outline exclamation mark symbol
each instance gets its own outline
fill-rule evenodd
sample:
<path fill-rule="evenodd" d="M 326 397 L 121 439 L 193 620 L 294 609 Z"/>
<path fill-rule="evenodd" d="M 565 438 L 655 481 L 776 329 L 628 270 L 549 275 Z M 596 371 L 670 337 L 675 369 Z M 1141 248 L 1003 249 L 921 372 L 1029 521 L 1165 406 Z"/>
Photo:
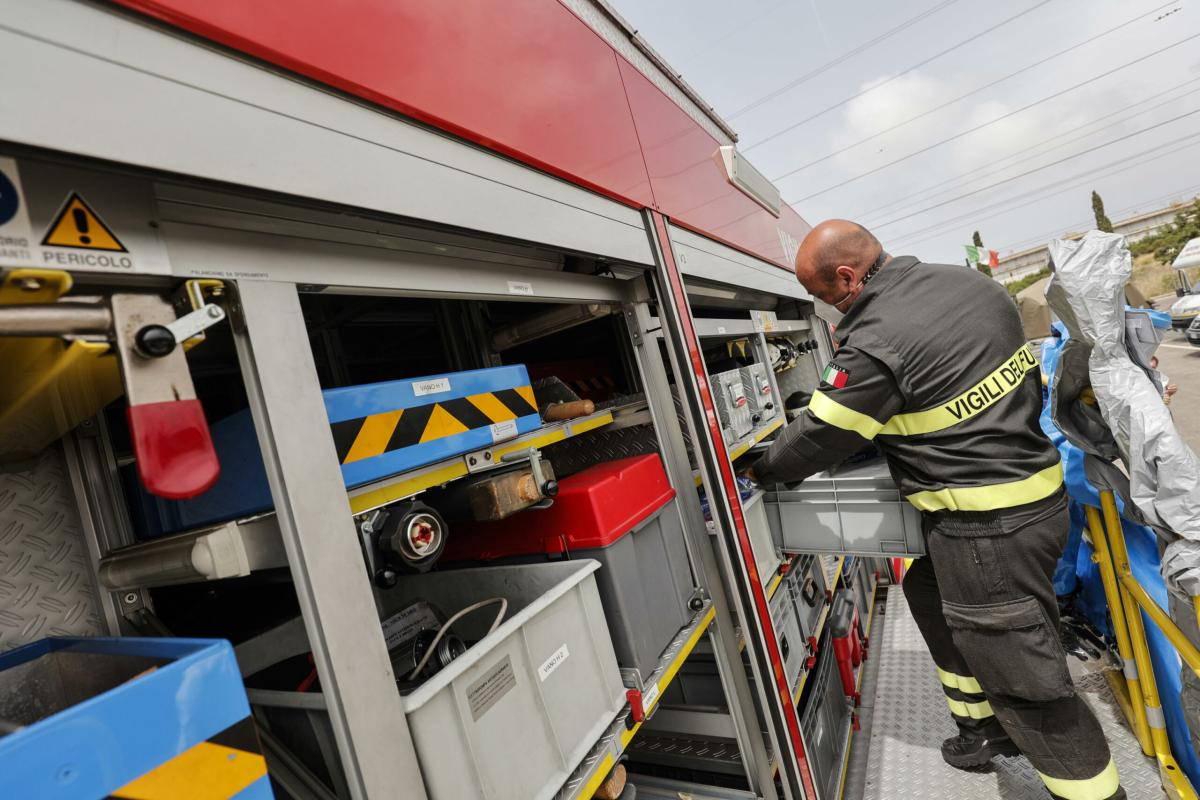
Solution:
<path fill-rule="evenodd" d="M 89 231 L 89 224 L 86 212 L 80 208 L 76 208 L 72 210 L 72 216 L 79 235 L 79 240 L 82 244 L 86 245 L 91 243 L 91 238 L 87 235 Z"/>

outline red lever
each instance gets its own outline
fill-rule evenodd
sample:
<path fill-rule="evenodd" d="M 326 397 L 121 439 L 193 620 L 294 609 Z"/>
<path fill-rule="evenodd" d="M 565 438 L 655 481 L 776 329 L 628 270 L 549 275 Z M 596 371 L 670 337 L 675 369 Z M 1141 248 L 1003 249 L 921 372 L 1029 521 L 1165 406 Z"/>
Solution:
<path fill-rule="evenodd" d="M 140 478 L 146 490 L 152 494 L 169 499 L 186 499 L 194 497 L 209 489 L 218 478 L 220 469 L 208 426 L 200 402 L 195 399 L 189 399 L 130 405 L 127 410 L 127 419 Z"/>
<path fill-rule="evenodd" d="M 627 689 L 627 700 L 630 706 L 632 719 L 638 723 L 643 722 L 645 718 L 645 713 L 643 705 L 642 693 L 636 689 Z"/>

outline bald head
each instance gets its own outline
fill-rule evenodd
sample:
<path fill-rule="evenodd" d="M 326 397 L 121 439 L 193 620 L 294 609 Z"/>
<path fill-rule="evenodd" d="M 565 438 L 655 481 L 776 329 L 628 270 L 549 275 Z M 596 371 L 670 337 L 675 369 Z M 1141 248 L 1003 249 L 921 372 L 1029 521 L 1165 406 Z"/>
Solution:
<path fill-rule="evenodd" d="M 862 278 L 882 253 L 882 246 L 873 234 L 860 224 L 848 220 L 832 219 L 820 223 L 808 233 L 797 252 L 795 270 L 797 278 L 811 294 L 832 305 L 840 303 L 839 298 L 847 299 L 855 290 Z"/>

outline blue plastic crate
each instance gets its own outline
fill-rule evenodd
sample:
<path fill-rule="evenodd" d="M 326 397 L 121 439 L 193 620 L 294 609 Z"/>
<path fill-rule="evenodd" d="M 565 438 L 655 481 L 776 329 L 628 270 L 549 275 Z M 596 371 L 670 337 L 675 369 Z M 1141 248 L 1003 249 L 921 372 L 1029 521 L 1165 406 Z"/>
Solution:
<path fill-rule="evenodd" d="M 522 364 L 325 390 L 323 396 L 345 484 L 349 489 L 447 458 L 467 453 L 536 429 L 541 423 L 526 369 Z M 227 417 L 210 427 L 221 468 L 220 478 L 208 491 L 191 500 L 175 501 L 152 496 L 142 488 L 133 464 L 122 469 L 134 525 L 141 538 L 152 538 L 269 511 L 273 502 L 249 410 Z"/>
<path fill-rule="evenodd" d="M 231 645 L 221 640 L 133 638 L 48 638 L 0 655 L 0 718 L 15 731 L 0 737 L 0 797 L 48 800 L 94 800 L 108 796 L 134 798 L 181 797 L 200 784 L 210 791 L 204 796 L 256 800 L 273 799 L 265 762 L 259 750 L 242 681 Z"/>

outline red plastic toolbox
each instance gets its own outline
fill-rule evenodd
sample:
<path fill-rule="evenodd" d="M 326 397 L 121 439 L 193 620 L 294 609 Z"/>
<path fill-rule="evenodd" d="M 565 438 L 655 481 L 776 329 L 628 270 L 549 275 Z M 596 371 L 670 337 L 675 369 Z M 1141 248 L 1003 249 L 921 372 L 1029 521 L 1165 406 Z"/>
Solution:
<path fill-rule="evenodd" d="M 530 509 L 496 522 L 458 525 L 449 538 L 442 562 L 485 561 L 524 562 L 552 558 L 594 558 L 603 564 L 596 577 L 618 661 L 630 684 L 639 689 L 656 667 L 661 654 L 692 614 L 689 605 L 694 589 L 676 498 L 657 453 L 599 464 L 560 481 L 559 492 L 549 509 Z"/>

